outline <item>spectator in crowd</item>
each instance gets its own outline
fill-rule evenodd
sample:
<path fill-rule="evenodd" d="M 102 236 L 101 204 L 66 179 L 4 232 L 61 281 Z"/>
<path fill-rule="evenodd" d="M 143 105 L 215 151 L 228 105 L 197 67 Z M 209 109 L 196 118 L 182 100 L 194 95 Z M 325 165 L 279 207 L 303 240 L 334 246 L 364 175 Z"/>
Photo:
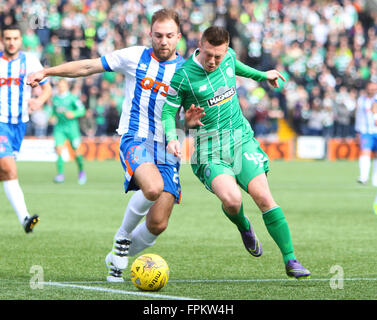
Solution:
<path fill-rule="evenodd" d="M 107 124 L 106 129 L 106 135 L 108 136 L 112 136 L 117 134 L 116 132 L 120 118 L 120 115 L 117 108 L 116 101 L 114 100 L 110 100 L 110 104 L 106 111 L 105 119 Z"/>
<path fill-rule="evenodd" d="M 93 111 L 94 111 L 94 115 L 96 122 L 96 124 L 97 128 L 95 136 L 105 136 L 107 131 L 106 112 L 108 101 L 106 101 L 105 96 L 106 95 L 99 95 L 98 99 L 96 100 L 96 104 Z"/>
<path fill-rule="evenodd" d="M 268 102 L 267 98 L 263 97 L 259 102 L 255 110 L 254 119 L 254 123 L 253 128 L 255 137 L 264 137 L 268 134 L 269 130 L 269 115 L 267 102 Z"/>
<path fill-rule="evenodd" d="M 312 104 L 310 110 L 309 116 L 307 124 L 307 134 L 313 136 L 321 136 L 323 132 L 323 114 L 322 110 L 321 101 L 320 99 L 315 99 Z"/>
<path fill-rule="evenodd" d="M 97 129 L 97 125 L 94 117 L 92 109 L 88 108 L 84 116 L 80 118 L 80 126 L 82 135 L 88 137 L 94 137 L 96 133 Z"/>
<path fill-rule="evenodd" d="M 270 136 L 275 138 L 277 137 L 278 129 L 278 120 L 284 118 L 284 113 L 281 109 L 280 107 L 279 100 L 277 97 L 272 97 L 270 103 L 269 113 L 268 114 L 270 122 L 269 130 L 269 134 Z"/>
<path fill-rule="evenodd" d="M 333 109 L 332 100 L 325 100 L 322 112 L 323 118 L 322 122 L 323 128 L 322 134 L 325 138 L 329 139 L 329 138 L 333 137 L 334 127 L 334 113 Z"/>
<path fill-rule="evenodd" d="M 353 135 L 353 131 L 351 126 L 352 122 L 352 115 L 355 111 L 356 107 L 356 91 L 352 89 L 349 93 L 345 86 L 341 86 L 334 100 L 335 106 L 334 104 L 335 122 L 335 130 L 334 137 L 344 138 L 349 137 Z"/>

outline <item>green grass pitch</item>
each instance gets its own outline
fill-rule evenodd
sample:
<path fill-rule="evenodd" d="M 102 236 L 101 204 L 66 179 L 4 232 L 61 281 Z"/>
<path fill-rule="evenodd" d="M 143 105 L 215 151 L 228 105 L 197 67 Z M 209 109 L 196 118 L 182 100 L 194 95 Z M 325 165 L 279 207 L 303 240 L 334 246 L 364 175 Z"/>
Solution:
<path fill-rule="evenodd" d="M 19 178 L 30 212 L 40 214 L 41 221 L 32 234 L 25 235 L 0 185 L 1 252 L 0 265 L 0 299 L 81 300 L 183 299 L 226 300 L 339 300 L 347 299 L 368 300 L 377 299 L 377 270 L 376 266 L 377 228 L 377 216 L 372 213 L 372 205 L 377 189 L 371 186 L 361 186 L 356 183 L 358 172 L 357 162 L 297 161 L 288 162 L 272 161 L 269 176 L 270 186 L 275 199 L 283 209 L 290 227 L 296 255 L 300 262 L 312 272 L 312 279 L 300 281 L 287 279 L 279 250 L 268 234 L 261 216 L 251 198 L 244 193 L 244 207 L 262 243 L 264 252 L 261 258 L 253 258 L 244 248 L 238 230 L 225 217 L 221 210 L 219 201 L 203 187 L 192 173 L 189 165 L 183 164 L 181 168 L 182 200 L 180 205 L 175 206 L 168 229 L 159 237 L 155 246 L 144 251 L 161 255 L 170 265 L 170 280 L 162 290 L 156 293 L 144 293 L 134 287 L 129 278 L 129 267 L 126 273 L 126 282 L 119 284 L 107 283 L 104 259 L 111 247 L 113 237 L 121 222 L 130 195 L 123 194 L 123 173 L 120 163 L 115 161 L 85 162 L 89 179 L 85 186 L 78 185 L 76 163 L 66 163 L 66 183 L 59 185 L 52 182 L 55 171 L 55 163 L 18 162 Z"/>

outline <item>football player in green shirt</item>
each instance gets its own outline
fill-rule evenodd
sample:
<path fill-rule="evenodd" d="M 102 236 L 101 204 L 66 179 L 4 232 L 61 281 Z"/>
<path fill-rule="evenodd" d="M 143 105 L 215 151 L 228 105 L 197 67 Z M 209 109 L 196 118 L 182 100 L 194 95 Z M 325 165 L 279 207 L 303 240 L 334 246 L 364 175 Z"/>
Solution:
<path fill-rule="evenodd" d="M 65 142 L 68 139 L 75 154 L 75 159 L 79 169 L 78 182 L 80 184 L 86 184 L 86 174 L 84 170 L 83 160 L 83 156 L 80 154 L 79 147 L 81 143 L 81 136 L 79 122 L 78 118 L 85 115 L 85 107 L 78 97 L 69 92 L 69 85 L 66 79 L 61 79 L 58 83 L 58 94 L 53 97 L 52 102 L 52 116 L 56 118 L 57 122 L 54 126 L 53 133 L 55 144 L 56 152 L 58 156 L 57 163 L 57 174 L 53 180 L 57 183 L 63 183 L 65 179 L 64 172 L 64 161 L 62 155 Z"/>
<path fill-rule="evenodd" d="M 167 150 L 180 157 L 180 144 L 177 137 L 175 125 L 175 116 L 181 105 L 185 110 L 196 109 L 197 115 L 197 125 L 195 132 L 195 149 L 191 161 L 193 172 L 205 186 L 221 200 L 223 212 L 238 228 L 247 251 L 252 255 L 258 257 L 262 254 L 261 244 L 254 232 L 250 222 L 244 215 L 242 196 L 239 186 L 251 196 L 261 211 L 267 230 L 281 251 L 287 275 L 298 279 L 309 278 L 311 273 L 298 262 L 294 254 L 289 227 L 282 210 L 274 200 L 271 194 L 266 176 L 269 169 L 269 161 L 267 155 L 260 147 L 248 122 L 241 111 L 236 91 L 236 75 L 259 81 L 267 80 L 273 87 L 278 87 L 278 79 L 286 80 L 276 69 L 262 72 L 245 65 L 236 59 L 236 54 L 229 46 L 229 34 L 223 27 L 211 26 L 203 33 L 199 47 L 175 74 L 171 82 L 161 118 L 168 141 Z"/>

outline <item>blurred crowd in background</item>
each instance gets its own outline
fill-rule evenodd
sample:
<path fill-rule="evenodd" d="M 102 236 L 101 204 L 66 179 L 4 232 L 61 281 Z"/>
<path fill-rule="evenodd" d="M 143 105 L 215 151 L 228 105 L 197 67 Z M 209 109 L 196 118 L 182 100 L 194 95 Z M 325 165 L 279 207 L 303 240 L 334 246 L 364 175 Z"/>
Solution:
<path fill-rule="evenodd" d="M 266 83 L 260 83 L 247 79 L 238 78 L 238 93 L 244 114 L 251 124 L 257 137 L 276 137 L 279 119 L 285 119 L 298 135 L 321 135 L 325 137 L 354 137 L 354 117 L 358 96 L 363 95 L 367 82 L 377 82 L 377 15 L 372 1 L 362 0 L 317 1 L 307 0 L 199 0 L 195 1 L 181 0 L 174 1 L 134 0 L 127 1 L 109 0 L 0 0 L 0 27 L 16 22 L 22 27 L 24 50 L 36 53 L 44 66 L 54 66 L 67 61 L 99 57 L 114 50 L 135 45 L 150 46 L 150 19 L 154 11 L 164 7 L 173 7 L 180 13 L 182 38 L 178 46 L 179 53 L 186 58 L 196 49 L 202 32 L 212 24 L 224 26 L 231 33 L 231 47 L 238 53 L 238 59 L 259 70 L 279 69 L 287 81 L 277 89 L 273 89 Z M 71 80 L 72 92 L 79 96 L 87 109 L 86 115 L 80 119 L 82 133 L 86 136 L 115 135 L 121 111 L 123 91 L 123 75 L 107 72 L 102 74 Z M 49 120 L 51 106 L 46 105 L 45 109 L 33 114 L 28 129 L 28 135 L 43 136 L 50 135 L 52 125 Z M 53 85 L 58 79 L 50 79 Z"/>

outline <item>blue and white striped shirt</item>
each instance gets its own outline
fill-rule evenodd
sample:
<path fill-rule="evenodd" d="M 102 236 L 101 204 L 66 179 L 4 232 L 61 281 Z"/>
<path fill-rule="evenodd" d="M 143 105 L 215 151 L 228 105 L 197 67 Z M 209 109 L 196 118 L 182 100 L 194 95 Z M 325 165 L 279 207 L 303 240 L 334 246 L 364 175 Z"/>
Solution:
<path fill-rule="evenodd" d="M 374 102 L 377 102 L 377 95 L 373 96 L 374 97 L 362 96 L 357 100 L 357 108 L 355 116 L 355 130 L 362 134 L 377 134 L 377 127 L 375 123 L 374 115 L 372 111 L 372 106 Z"/>
<path fill-rule="evenodd" d="M 136 46 L 114 51 L 101 57 L 102 64 L 106 71 L 113 71 L 122 73 L 125 77 L 124 99 L 122 108 L 122 112 L 117 132 L 121 135 L 125 133 L 133 134 L 137 137 L 151 139 L 161 143 L 165 142 L 164 134 L 161 122 L 161 114 L 171 79 L 176 70 L 184 63 L 184 60 L 179 54 L 175 60 L 165 61 L 159 61 L 154 55 L 152 49 L 142 46 Z"/>
<path fill-rule="evenodd" d="M 3 52 L 0 51 L 0 122 L 6 123 L 17 124 L 22 122 L 26 122 L 29 120 L 28 109 L 28 100 L 31 98 L 32 88 L 26 84 L 27 76 L 32 73 L 42 70 L 43 68 L 40 62 L 33 54 L 20 51 L 17 58 L 10 60 L 4 56 Z M 44 79 L 41 83 L 42 85 L 48 80 Z"/>

